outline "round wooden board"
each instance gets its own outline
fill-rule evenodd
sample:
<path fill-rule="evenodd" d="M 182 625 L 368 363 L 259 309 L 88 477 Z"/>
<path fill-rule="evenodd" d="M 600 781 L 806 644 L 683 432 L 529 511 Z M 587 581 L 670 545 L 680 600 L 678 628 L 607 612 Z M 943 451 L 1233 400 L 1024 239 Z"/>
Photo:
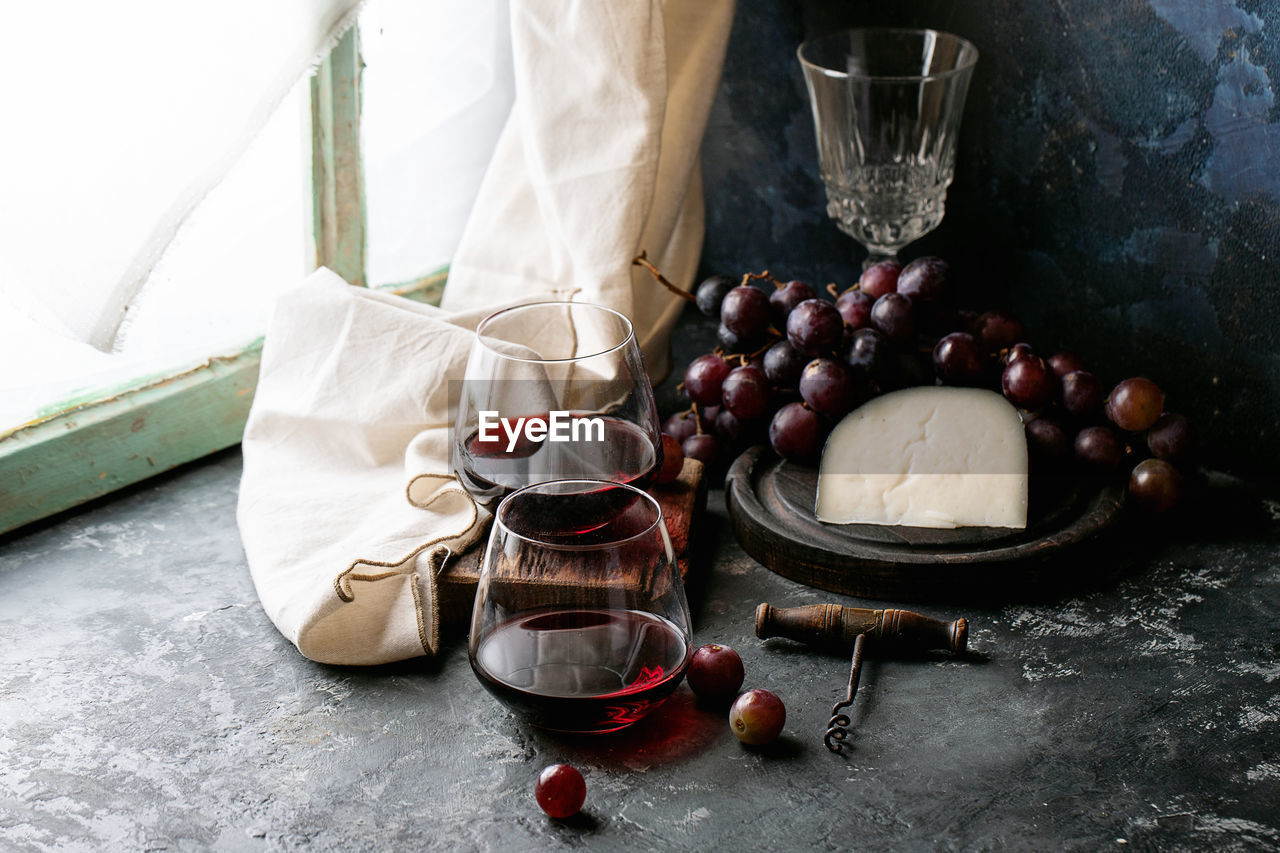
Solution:
<path fill-rule="evenodd" d="M 818 521 L 813 512 L 817 480 L 816 469 L 784 462 L 762 445 L 744 452 L 733 464 L 726 479 L 726 497 L 733 530 L 745 551 L 772 571 L 805 584 L 853 596 L 900 601 L 937 600 L 943 598 L 981 599 L 1002 597 L 1013 590 L 1031 589 L 1047 580 L 1046 571 L 1061 572 L 1045 560 L 1095 536 L 1118 518 L 1124 502 L 1124 491 L 1115 485 L 1101 485 L 1077 478 L 1032 476 L 1027 529 L 963 528 L 949 530 L 871 525 L 835 525 Z"/>

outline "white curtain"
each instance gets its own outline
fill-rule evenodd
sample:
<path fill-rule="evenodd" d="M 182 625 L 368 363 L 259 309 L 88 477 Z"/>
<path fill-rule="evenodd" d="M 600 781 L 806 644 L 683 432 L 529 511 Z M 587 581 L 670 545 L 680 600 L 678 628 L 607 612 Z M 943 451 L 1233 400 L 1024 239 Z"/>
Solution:
<path fill-rule="evenodd" d="M 0 79 L 5 80 L 5 128 L 0 140 L 0 316 L 0 416 L 24 411 L 27 401 L 52 402 L 51 395 L 159 369 L 157 352 L 172 363 L 198 351 L 208 356 L 218 339 L 260 333 L 266 312 L 246 309 L 269 280 L 292 284 L 305 272 L 306 216 L 310 208 L 303 133 L 307 73 L 354 16 L 358 0 L 225 0 L 214 2 L 43 0 L 11 4 L 5 10 L 6 49 L 0 52 Z M 190 321 L 176 324 L 166 304 L 179 305 Z M 142 291 L 155 312 L 137 311 Z"/>
<path fill-rule="evenodd" d="M 361 47 L 365 63 L 361 126 L 366 195 L 368 245 L 366 279 L 372 286 L 405 283 L 445 266 L 451 260 L 514 97 L 508 0 L 370 0 L 360 14 Z"/>
<path fill-rule="evenodd" d="M 221 0 L 217 3 L 176 3 L 166 0 L 108 3 L 54 1 L 16 4 L 6 12 L 6 49 L 0 53 L 0 73 L 7 82 L 6 112 L 14 121 L 3 136 L 0 198 L 22 200 L 22 205 L 0 204 L 0 267 L 5 293 L 24 302 L 36 302 L 71 335 L 102 350 L 111 350 L 126 308 L 186 216 L 221 180 L 293 86 L 345 23 L 356 5 L 355 0 Z"/>

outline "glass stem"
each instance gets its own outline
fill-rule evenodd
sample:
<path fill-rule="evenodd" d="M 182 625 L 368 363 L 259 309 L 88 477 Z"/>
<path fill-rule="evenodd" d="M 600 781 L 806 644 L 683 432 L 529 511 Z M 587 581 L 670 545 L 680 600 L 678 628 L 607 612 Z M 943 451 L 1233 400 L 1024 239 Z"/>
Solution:
<path fill-rule="evenodd" d="M 884 261 L 898 262 L 898 257 L 896 252 L 879 250 L 873 249 L 869 249 L 869 256 L 864 260 L 862 268 L 864 271 L 875 264 Z"/>

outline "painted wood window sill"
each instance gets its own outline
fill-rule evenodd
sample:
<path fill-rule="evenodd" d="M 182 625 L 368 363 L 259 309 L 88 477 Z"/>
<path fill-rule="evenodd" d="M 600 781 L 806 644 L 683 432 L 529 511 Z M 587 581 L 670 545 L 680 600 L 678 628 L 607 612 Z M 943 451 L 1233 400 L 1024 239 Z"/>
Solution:
<path fill-rule="evenodd" d="M 261 337 L 231 356 L 211 358 L 192 369 L 76 406 L 0 436 L 0 534 L 73 507 L 239 442 L 257 384 L 262 346 Z M 439 304 L 448 272 L 444 270 L 389 291 L 417 301 Z"/>

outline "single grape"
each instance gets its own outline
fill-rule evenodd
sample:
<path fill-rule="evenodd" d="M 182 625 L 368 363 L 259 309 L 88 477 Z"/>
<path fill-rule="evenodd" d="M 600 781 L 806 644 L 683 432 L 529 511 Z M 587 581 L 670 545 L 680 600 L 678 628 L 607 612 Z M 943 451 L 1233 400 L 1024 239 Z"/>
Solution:
<path fill-rule="evenodd" d="M 704 405 L 715 405 L 721 403 L 722 386 L 731 369 L 728 363 L 718 355 L 706 354 L 694 359 L 687 368 L 684 379 L 685 392 L 693 402 Z"/>
<path fill-rule="evenodd" d="M 1064 377 L 1068 374 L 1077 371 L 1086 371 L 1086 366 L 1082 358 L 1075 353 L 1068 351 L 1061 351 L 1048 358 L 1047 363 L 1057 376 Z"/>
<path fill-rule="evenodd" d="M 1123 444 L 1112 429 L 1102 426 L 1086 427 L 1078 433 L 1074 442 L 1075 457 L 1088 469 L 1098 473 L 1110 473 L 1116 470 L 1123 460 L 1124 452 Z"/>
<path fill-rule="evenodd" d="M 939 257 L 922 257 L 908 263 L 901 271 L 897 281 L 897 292 L 911 298 L 914 302 L 923 303 L 942 301 L 947 295 L 947 281 L 949 273 L 949 265 Z"/>
<path fill-rule="evenodd" d="M 1026 338 L 1026 330 L 1022 323 L 1015 318 L 1001 312 L 987 312 L 977 317 L 975 335 L 987 352 L 995 353 L 1009 348 Z"/>
<path fill-rule="evenodd" d="M 1176 504 L 1182 492 L 1183 480 L 1182 476 L 1172 464 L 1162 459 L 1151 458 L 1141 461 L 1132 471 L 1129 480 L 1129 494 L 1143 510 L 1155 514 L 1166 512 Z"/>
<path fill-rule="evenodd" d="M 725 408 L 738 418 L 744 420 L 750 420 L 761 417 L 769 411 L 772 393 L 768 379 L 763 370 L 751 365 L 735 367 L 723 381 L 722 394 L 721 398 Z"/>
<path fill-rule="evenodd" d="M 748 447 L 766 441 L 768 420 L 772 414 L 772 409 L 759 419 L 748 421 L 741 420 L 725 409 L 716 418 L 713 431 L 719 441 L 720 447 L 724 448 L 730 458 Z"/>
<path fill-rule="evenodd" d="M 833 353 L 837 350 L 843 338 L 843 318 L 833 304 L 814 297 L 801 303 L 790 312 L 786 322 L 787 339 L 796 350 L 811 357 Z"/>
<path fill-rule="evenodd" d="M 581 809 L 585 801 L 586 792 L 585 781 L 581 773 L 575 768 L 567 764 L 557 764 L 546 767 L 539 775 L 535 785 L 535 797 L 540 808 L 549 816 L 556 819 L 565 819 L 577 814 Z"/>
<path fill-rule="evenodd" d="M 1135 377 L 1120 382 L 1112 391 L 1107 400 L 1106 412 L 1112 422 L 1126 431 L 1135 432 L 1146 430 L 1152 426 L 1163 411 L 1164 395 L 1160 388 L 1152 381 L 1143 377 Z"/>
<path fill-rule="evenodd" d="M 885 294 L 897 291 L 897 286 L 902 267 L 894 261 L 880 261 L 864 270 L 859 280 L 859 289 L 874 299 L 878 299 Z"/>
<path fill-rule="evenodd" d="M 888 362 L 889 348 L 888 340 L 878 331 L 870 328 L 855 330 L 851 337 L 844 359 L 856 375 L 860 375 L 865 381 L 880 382 L 884 380 Z"/>
<path fill-rule="evenodd" d="M 934 367 L 938 376 L 944 383 L 952 385 L 974 385 L 980 382 L 984 374 L 985 362 L 981 348 L 978 342 L 973 336 L 963 332 L 954 332 L 941 338 L 934 348 L 932 354 Z"/>
<path fill-rule="evenodd" d="M 742 340 L 757 340 L 763 337 L 771 320 L 770 300 L 763 290 L 747 285 L 739 285 L 731 290 L 724 298 L 721 309 L 721 321 L 725 326 Z"/>
<path fill-rule="evenodd" d="M 1040 417 L 1027 423 L 1025 429 L 1029 452 L 1033 461 L 1045 467 L 1054 467 L 1070 456 L 1073 451 L 1072 439 L 1057 421 L 1048 417 Z"/>
<path fill-rule="evenodd" d="M 872 327 L 877 329 L 887 338 L 896 343 L 904 343 L 915 336 L 915 315 L 911 307 L 911 301 L 900 293 L 887 293 L 872 304 Z"/>
<path fill-rule="evenodd" d="M 732 448 L 740 442 L 744 433 L 744 422 L 726 408 L 717 413 L 713 426 L 714 433 L 722 446 Z"/>
<path fill-rule="evenodd" d="M 708 433 L 703 433 L 691 436 L 682 442 L 682 449 L 684 456 L 696 459 L 709 467 L 714 465 L 719 454 L 720 445 L 715 436 Z"/>
<path fill-rule="evenodd" d="M 867 327 L 870 322 L 871 309 L 875 300 L 866 292 L 859 290 L 847 290 L 836 299 L 835 306 L 842 318 L 847 332 Z"/>
<path fill-rule="evenodd" d="M 897 293 L 888 293 L 878 298 L 872 307 L 871 324 L 891 341 L 898 343 L 908 342 L 914 337 L 916 325 L 911 302 L 907 297 Z"/>
<path fill-rule="evenodd" d="M 1014 361 L 1005 368 L 1001 380 L 1002 391 L 1007 399 L 1020 408 L 1030 410 L 1039 409 L 1051 400 L 1056 389 L 1056 379 L 1042 359 L 1033 356 Z"/>
<path fill-rule="evenodd" d="M 776 412 L 770 424 L 769 431 L 770 444 L 778 455 L 789 461 L 800 463 L 813 462 L 818 458 L 824 436 L 824 429 L 818 414 L 799 402 L 792 402 L 785 405 Z"/>
<path fill-rule="evenodd" d="M 1071 416 L 1084 420 L 1092 417 L 1100 410 L 1103 400 L 1103 390 L 1101 384 L 1092 373 L 1082 370 L 1075 370 L 1061 377 L 1062 390 L 1061 395 L 1063 407 Z"/>
<path fill-rule="evenodd" d="M 728 276 L 720 275 L 712 275 L 699 284 L 695 292 L 695 304 L 704 315 L 713 319 L 719 319 L 724 298 L 730 290 L 736 286 L 736 282 Z"/>
<path fill-rule="evenodd" d="M 1001 360 L 1002 364 L 1007 365 L 1019 360 L 1035 357 L 1034 351 L 1030 345 L 1024 342 L 1018 342 L 1002 353 Z"/>
<path fill-rule="evenodd" d="M 1185 462 L 1193 455 L 1195 444 L 1195 436 L 1189 420 L 1181 414 L 1165 413 L 1160 416 L 1148 431 L 1147 438 L 1148 447 L 1154 456 L 1173 463 Z"/>
<path fill-rule="evenodd" d="M 800 378 L 799 389 L 804 400 L 813 410 L 834 420 L 848 413 L 857 404 L 857 387 L 848 370 L 838 362 L 827 358 L 818 358 L 810 362 L 805 368 Z"/>
<path fill-rule="evenodd" d="M 807 300 L 817 298 L 817 293 L 809 285 L 797 280 L 792 280 L 775 290 L 769 297 L 773 321 L 778 328 L 783 328 L 787 321 L 787 317 L 796 306 Z"/>
<path fill-rule="evenodd" d="M 752 351 L 758 340 L 743 338 L 732 331 L 721 322 L 717 329 L 717 343 L 722 350 L 729 353 L 746 353 Z"/>
<path fill-rule="evenodd" d="M 731 647 L 718 644 L 709 644 L 701 647 L 694 652 L 686 673 L 687 684 L 702 699 L 723 700 L 735 696 L 744 681 L 744 667 L 739 654 Z"/>
<path fill-rule="evenodd" d="M 656 483 L 668 483 L 677 479 L 682 471 L 684 458 L 681 442 L 672 436 L 664 433 L 661 440 L 662 452 L 662 465 L 656 478 Z"/>
<path fill-rule="evenodd" d="M 663 433 L 675 438 L 678 443 L 699 431 L 699 416 L 694 414 L 693 410 L 687 410 L 673 415 L 666 420 L 663 425 Z M 707 424 L 701 424 L 703 430 L 707 428 Z"/>
<path fill-rule="evenodd" d="M 757 688 L 748 691 L 737 697 L 730 710 L 729 719 L 731 729 L 737 738 L 744 743 L 751 745 L 761 745 L 773 741 L 781 732 L 785 724 L 786 714 L 785 706 L 777 695 L 765 689 Z"/>
<path fill-rule="evenodd" d="M 775 385 L 784 388 L 797 388 L 801 373 L 810 359 L 798 351 L 787 341 L 779 341 L 771 346 L 763 355 L 763 369 L 767 378 Z"/>

